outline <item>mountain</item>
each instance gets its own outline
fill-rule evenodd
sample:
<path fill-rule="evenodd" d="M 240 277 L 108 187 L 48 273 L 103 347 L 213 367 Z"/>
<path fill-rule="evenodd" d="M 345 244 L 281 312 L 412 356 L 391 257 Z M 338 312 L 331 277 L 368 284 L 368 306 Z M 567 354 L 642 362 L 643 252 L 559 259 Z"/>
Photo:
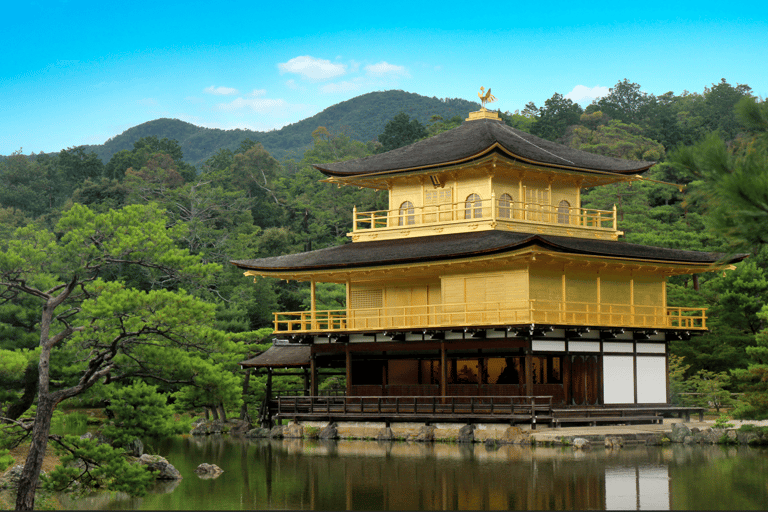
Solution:
<path fill-rule="evenodd" d="M 311 133 L 319 126 L 324 126 L 333 133 L 343 131 L 353 138 L 365 142 L 376 139 L 390 120 L 401 111 L 427 125 L 432 115 L 441 115 L 445 120 L 457 115 L 465 118 L 470 111 L 478 110 L 478 103 L 456 98 L 448 99 L 431 98 L 398 90 L 368 93 L 334 105 L 311 117 L 277 130 L 261 132 L 242 129 L 224 130 L 199 127 L 181 120 L 164 118 L 147 122 L 131 128 L 100 145 L 85 146 L 87 151 L 94 151 L 105 163 L 118 151 L 132 149 L 134 142 L 143 137 L 152 136 L 177 140 L 181 146 L 186 162 L 199 165 L 221 148 L 235 150 L 243 140 L 250 139 L 261 143 L 277 160 L 300 159 L 304 152 L 312 143 Z"/>

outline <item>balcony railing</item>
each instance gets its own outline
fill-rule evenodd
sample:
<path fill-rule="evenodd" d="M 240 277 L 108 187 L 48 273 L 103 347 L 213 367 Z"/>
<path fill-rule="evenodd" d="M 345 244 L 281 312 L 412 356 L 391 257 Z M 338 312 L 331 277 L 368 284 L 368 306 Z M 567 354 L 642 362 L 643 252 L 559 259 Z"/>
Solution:
<path fill-rule="evenodd" d="M 363 212 L 358 212 L 355 207 L 353 214 L 353 232 L 373 230 L 412 228 L 418 226 L 485 221 L 515 224 L 543 224 L 608 231 L 617 231 L 616 207 L 612 210 L 603 210 L 558 206 L 547 204 L 519 202 L 513 203 L 493 197 L 489 200 L 449 203 L 425 206 Z"/>
<path fill-rule="evenodd" d="M 519 300 L 519 301 L 422 305 L 345 310 L 333 310 L 274 313 L 274 328 L 276 333 L 353 332 L 388 329 L 419 329 L 476 326 L 512 325 L 532 323 L 577 326 L 595 326 L 664 329 L 706 330 L 706 308 L 691 308 L 579 302 L 564 302 L 533 300 Z"/>

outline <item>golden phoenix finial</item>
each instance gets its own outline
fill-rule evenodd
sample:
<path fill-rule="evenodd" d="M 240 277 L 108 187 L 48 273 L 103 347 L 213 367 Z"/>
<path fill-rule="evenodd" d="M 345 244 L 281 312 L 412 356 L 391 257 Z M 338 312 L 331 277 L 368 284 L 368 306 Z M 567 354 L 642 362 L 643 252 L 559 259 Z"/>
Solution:
<path fill-rule="evenodd" d="M 490 103 L 496 101 L 496 97 L 491 94 L 491 88 L 489 88 L 487 92 L 483 92 L 485 91 L 484 87 L 480 87 L 481 92 L 478 92 L 478 95 L 481 100 L 482 109 L 485 109 L 485 104 Z"/>

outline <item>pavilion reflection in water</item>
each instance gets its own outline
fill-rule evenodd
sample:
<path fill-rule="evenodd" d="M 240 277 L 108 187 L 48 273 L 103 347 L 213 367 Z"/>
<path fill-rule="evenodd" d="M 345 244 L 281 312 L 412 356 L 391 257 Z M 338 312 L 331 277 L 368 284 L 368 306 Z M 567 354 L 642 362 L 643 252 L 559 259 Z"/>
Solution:
<path fill-rule="evenodd" d="M 308 478 L 309 509 L 324 509 L 341 503 L 328 501 L 328 480 L 334 480 L 337 493 L 343 491 L 345 508 L 349 510 L 380 508 L 387 510 L 411 509 L 440 510 L 478 509 L 485 510 L 562 510 L 585 509 L 608 510 L 671 510 L 669 471 L 664 460 L 648 461 L 648 452 L 643 448 L 603 453 L 602 449 L 589 452 L 507 445 L 491 450 L 479 445 L 462 445 L 434 443 L 310 442 L 302 440 L 286 440 L 275 444 L 291 455 L 301 457 L 314 467 Z"/>

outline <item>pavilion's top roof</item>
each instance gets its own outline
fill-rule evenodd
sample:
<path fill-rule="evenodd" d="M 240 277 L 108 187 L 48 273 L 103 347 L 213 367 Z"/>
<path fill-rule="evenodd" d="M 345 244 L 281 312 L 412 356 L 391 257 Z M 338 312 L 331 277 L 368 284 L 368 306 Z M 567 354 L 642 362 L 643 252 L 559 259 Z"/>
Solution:
<path fill-rule="evenodd" d="M 535 245 L 557 252 L 590 256 L 607 257 L 682 264 L 706 265 L 716 263 L 735 263 L 745 258 L 747 254 L 738 254 L 727 258 L 725 254 L 664 248 L 619 242 L 560 236 L 536 235 L 495 230 L 482 231 L 353 243 L 302 253 L 258 259 L 231 261 L 239 268 L 264 272 L 268 274 L 288 271 L 299 272 L 432 262 L 505 253 Z"/>
<path fill-rule="evenodd" d="M 620 174 L 635 174 L 651 167 L 656 162 L 627 160 L 599 155 L 578 150 L 540 138 L 513 128 L 497 120 L 482 119 L 464 122 L 461 126 L 407 146 L 384 153 L 342 162 L 314 165 L 317 169 L 329 176 L 346 177 L 386 173 L 393 173 L 442 167 L 468 162 L 494 152 L 500 152 L 511 158 L 525 162 L 549 167 Z"/>

